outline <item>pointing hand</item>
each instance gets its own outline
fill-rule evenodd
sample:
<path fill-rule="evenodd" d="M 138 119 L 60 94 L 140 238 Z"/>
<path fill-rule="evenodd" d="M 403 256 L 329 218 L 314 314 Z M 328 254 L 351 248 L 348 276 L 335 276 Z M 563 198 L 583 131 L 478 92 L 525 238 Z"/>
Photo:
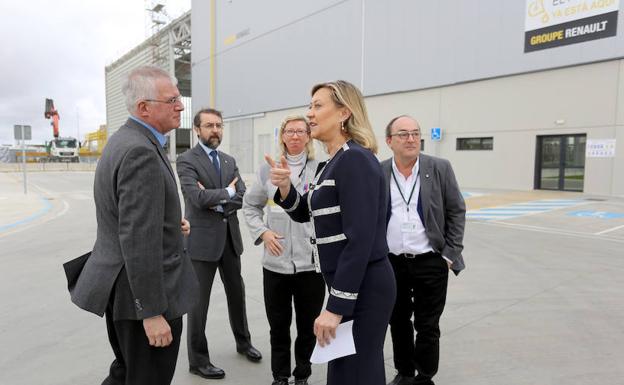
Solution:
<path fill-rule="evenodd" d="M 272 184 L 278 187 L 287 191 L 290 189 L 290 183 L 291 185 L 290 176 L 291 172 L 285 157 L 281 155 L 280 164 L 276 164 L 272 157 L 265 153 L 265 159 L 271 168 L 270 172 L 270 176 Z"/>

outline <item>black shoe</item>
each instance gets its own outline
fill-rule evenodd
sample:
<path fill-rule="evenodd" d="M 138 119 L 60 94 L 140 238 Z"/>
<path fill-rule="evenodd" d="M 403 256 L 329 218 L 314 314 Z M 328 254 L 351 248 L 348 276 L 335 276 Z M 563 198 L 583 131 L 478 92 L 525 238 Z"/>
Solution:
<path fill-rule="evenodd" d="M 431 378 L 420 374 L 417 374 L 414 380 L 414 385 L 435 385 Z"/>
<path fill-rule="evenodd" d="M 289 383 L 288 378 L 280 378 L 278 379 L 274 379 L 274 380 L 271 385 L 289 385 Z"/>
<path fill-rule="evenodd" d="M 415 383 L 415 377 L 413 376 L 404 376 L 400 374 L 397 374 L 391 382 L 386 385 L 414 385 Z"/>
<path fill-rule="evenodd" d="M 207 379 L 221 379 L 225 377 L 225 373 L 223 369 L 217 367 L 211 364 L 203 366 L 190 366 L 189 369 L 190 373 L 194 374 Z"/>
<path fill-rule="evenodd" d="M 303 378 L 305 379 L 295 379 L 294 385 L 308 385 L 307 378 Z"/>
<path fill-rule="evenodd" d="M 246 356 L 248 360 L 254 362 L 258 362 L 262 359 L 262 355 L 260 351 L 250 345 L 246 348 L 241 349 L 237 349 L 237 352 Z"/>

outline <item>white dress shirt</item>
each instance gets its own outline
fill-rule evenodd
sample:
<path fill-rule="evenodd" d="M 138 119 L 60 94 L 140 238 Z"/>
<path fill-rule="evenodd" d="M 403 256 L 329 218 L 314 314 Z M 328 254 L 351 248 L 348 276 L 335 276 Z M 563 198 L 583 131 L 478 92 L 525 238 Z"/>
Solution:
<path fill-rule="evenodd" d="M 418 158 L 410 176 L 406 178 L 403 174 L 400 173 L 393 157 L 392 164 L 392 170 L 395 176 L 390 178 L 391 210 L 392 210 L 387 232 L 387 241 L 390 253 L 397 255 L 405 253 L 416 254 L 420 254 L 433 251 L 426 233 L 425 228 L 418 214 L 417 205 L 420 189 L 419 164 Z M 413 193 L 410 200 L 410 195 L 413 189 Z M 409 200 L 409 205 L 405 203 Z"/>

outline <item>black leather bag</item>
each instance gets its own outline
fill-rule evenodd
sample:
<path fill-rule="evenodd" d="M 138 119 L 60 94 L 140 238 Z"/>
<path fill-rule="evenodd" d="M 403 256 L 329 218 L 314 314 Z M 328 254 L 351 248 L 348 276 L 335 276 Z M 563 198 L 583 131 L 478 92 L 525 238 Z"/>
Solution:
<path fill-rule="evenodd" d="M 91 251 L 82 255 L 63 264 L 63 266 L 67 280 L 68 286 L 68 290 L 71 291 L 75 285 L 87 261 L 91 254 Z"/>

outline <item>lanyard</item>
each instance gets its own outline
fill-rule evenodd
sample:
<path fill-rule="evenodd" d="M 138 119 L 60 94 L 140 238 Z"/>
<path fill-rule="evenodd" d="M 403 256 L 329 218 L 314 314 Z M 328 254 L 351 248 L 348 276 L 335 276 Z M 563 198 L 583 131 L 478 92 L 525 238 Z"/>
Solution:
<path fill-rule="evenodd" d="M 301 178 L 303 174 L 304 175 L 305 170 L 306 171 L 308 160 L 307 156 L 306 155 L 306 160 L 304 165 L 298 176 L 298 178 L 302 179 Z"/>
<path fill-rule="evenodd" d="M 407 208 L 407 212 L 409 212 L 409 203 L 410 203 L 413 196 L 418 179 L 419 175 L 419 171 L 417 172 L 411 192 L 409 196 L 408 200 L 406 200 L 404 195 L 398 182 L 394 172 L 393 168 L 391 168 L 391 173 L 398 190 L 402 199 L 405 203 Z"/>

